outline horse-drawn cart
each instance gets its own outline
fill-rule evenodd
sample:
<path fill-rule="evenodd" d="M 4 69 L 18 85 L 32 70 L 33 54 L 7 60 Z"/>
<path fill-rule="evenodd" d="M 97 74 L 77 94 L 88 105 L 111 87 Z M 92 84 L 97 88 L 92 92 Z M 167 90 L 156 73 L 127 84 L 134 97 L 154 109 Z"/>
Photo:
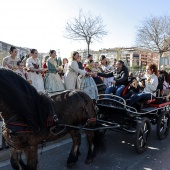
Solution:
<path fill-rule="evenodd" d="M 117 96 L 111 95 L 111 98 L 106 98 L 106 95 L 99 95 L 97 102 L 98 112 L 98 118 L 97 122 L 103 126 L 104 124 L 109 127 L 110 126 L 117 124 L 115 125 L 118 125 L 111 129 L 122 132 L 132 133 L 135 134 L 135 147 L 138 153 L 143 153 L 147 148 L 150 136 L 151 128 L 151 124 L 156 125 L 156 131 L 158 139 L 162 140 L 162 139 L 166 138 L 169 132 L 170 122 L 170 116 L 169 112 L 170 106 L 170 102 L 166 102 L 159 104 L 154 103 L 150 103 L 146 106 L 140 109 L 140 111 L 133 107 L 128 106 L 123 98 Z M 104 128 L 101 132 L 105 133 L 105 129 Z"/>

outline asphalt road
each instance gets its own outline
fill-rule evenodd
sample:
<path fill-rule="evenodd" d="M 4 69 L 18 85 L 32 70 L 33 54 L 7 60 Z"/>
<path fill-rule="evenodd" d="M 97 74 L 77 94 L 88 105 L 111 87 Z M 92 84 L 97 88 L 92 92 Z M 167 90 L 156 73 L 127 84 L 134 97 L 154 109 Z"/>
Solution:
<path fill-rule="evenodd" d="M 109 131 L 106 133 L 105 138 L 106 152 L 98 154 L 93 163 L 87 166 L 84 162 L 86 157 L 87 151 L 87 145 L 86 138 L 82 136 L 82 143 L 80 149 L 81 154 L 77 163 L 73 170 L 170 170 L 170 134 L 166 139 L 161 141 L 157 139 L 156 133 L 154 128 L 151 133 L 151 137 L 148 149 L 142 154 L 139 154 L 135 151 L 133 135 L 117 133 L 118 132 Z M 71 142 L 70 138 L 60 142 L 45 149 L 43 153 L 39 155 L 39 170 L 67 170 L 66 164 L 67 158 L 69 154 L 71 147 Z M 0 163 L 0 170 L 12 170 L 9 164 L 9 161 L 5 161 Z"/>

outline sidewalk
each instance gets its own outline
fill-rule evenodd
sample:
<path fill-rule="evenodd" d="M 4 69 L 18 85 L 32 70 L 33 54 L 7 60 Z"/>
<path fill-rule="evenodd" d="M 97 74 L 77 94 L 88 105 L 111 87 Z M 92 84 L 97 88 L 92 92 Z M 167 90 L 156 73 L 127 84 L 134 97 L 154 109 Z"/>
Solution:
<path fill-rule="evenodd" d="M 0 150 L 0 162 L 5 160 L 9 159 L 10 155 L 9 149 L 3 149 L 5 150 Z M 0 121 L 0 149 L 2 146 L 2 130 L 1 132 L 2 121 Z"/>

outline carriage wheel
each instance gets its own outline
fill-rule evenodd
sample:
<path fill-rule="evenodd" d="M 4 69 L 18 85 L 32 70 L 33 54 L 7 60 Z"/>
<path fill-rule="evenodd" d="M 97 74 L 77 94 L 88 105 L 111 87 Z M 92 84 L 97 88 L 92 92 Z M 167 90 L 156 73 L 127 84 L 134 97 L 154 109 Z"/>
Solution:
<path fill-rule="evenodd" d="M 159 116 L 157 123 L 157 128 L 156 130 L 158 139 L 163 140 L 161 139 L 165 139 L 168 135 L 170 126 L 170 116 L 169 112 L 163 111 Z"/>
<path fill-rule="evenodd" d="M 143 153 L 147 148 L 147 144 L 148 146 L 150 136 L 151 128 L 151 124 L 148 118 L 144 118 L 141 120 L 142 121 L 137 123 L 136 131 L 135 140 L 136 138 L 135 147 L 138 153 Z"/>

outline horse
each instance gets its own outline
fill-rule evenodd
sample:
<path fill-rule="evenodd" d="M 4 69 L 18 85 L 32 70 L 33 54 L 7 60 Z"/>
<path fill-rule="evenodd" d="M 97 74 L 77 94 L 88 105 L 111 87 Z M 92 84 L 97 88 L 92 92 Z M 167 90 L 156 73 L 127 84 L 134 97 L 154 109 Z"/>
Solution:
<path fill-rule="evenodd" d="M 81 136 L 79 130 L 82 127 L 86 127 L 85 131 L 89 145 L 88 152 L 85 163 L 87 164 L 93 162 L 94 158 L 96 155 L 96 151 L 95 147 L 98 143 L 100 138 L 96 138 L 97 136 L 95 131 L 90 131 L 87 127 L 94 127 L 96 123 L 96 113 L 95 108 L 93 102 L 88 95 L 83 92 L 79 91 L 65 91 L 59 94 L 54 95 L 51 98 L 43 94 L 39 94 L 34 87 L 27 82 L 23 78 L 12 71 L 4 68 L 0 68 L 0 107 L 1 117 L 3 120 L 2 132 L 4 137 L 6 141 L 10 147 L 11 155 L 10 159 L 11 165 L 15 170 L 21 170 L 25 169 L 30 170 L 37 170 L 38 166 L 38 155 L 37 153 L 38 149 L 38 145 L 48 141 L 56 140 L 69 133 L 71 135 L 73 143 L 71 151 L 67 160 L 67 165 L 69 168 L 74 166 L 78 160 L 79 153 L 79 149 L 81 142 Z M 22 161 L 21 156 L 22 152 L 26 157 L 26 164 Z M 68 128 L 67 125 L 71 127 L 73 126 L 78 128 Z M 55 122 L 58 122 L 56 127 Z"/>

